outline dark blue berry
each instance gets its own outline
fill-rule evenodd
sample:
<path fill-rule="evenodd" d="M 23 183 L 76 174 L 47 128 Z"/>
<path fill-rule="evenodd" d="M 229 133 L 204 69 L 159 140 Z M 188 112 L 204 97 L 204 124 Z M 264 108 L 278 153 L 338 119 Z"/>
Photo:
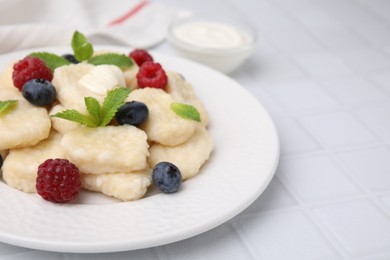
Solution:
<path fill-rule="evenodd" d="M 147 107 L 144 103 L 136 101 L 132 101 L 126 103 L 119 108 L 116 114 L 116 120 L 117 120 L 119 124 L 124 125 L 122 124 L 127 124 L 135 126 L 139 126 L 144 122 L 145 122 L 148 117 L 149 113 L 149 111 Z"/>
<path fill-rule="evenodd" d="M 38 106 L 47 106 L 53 103 L 53 102 L 56 98 L 56 91 L 53 85 L 48 81 L 44 79 L 32 79 L 34 80 L 27 81 L 24 85 L 22 90 L 22 94 L 24 98 L 32 104 Z"/>
<path fill-rule="evenodd" d="M 182 182 L 182 176 L 180 171 L 174 164 L 167 162 L 160 162 L 153 168 L 152 177 L 153 182 L 156 187 L 160 190 L 165 193 L 172 193 L 177 192 Z"/>
<path fill-rule="evenodd" d="M 3 163 L 3 159 L 1 155 L 0 156 L 0 170 L 2 167 Z"/>
<path fill-rule="evenodd" d="M 80 63 L 79 62 L 75 57 L 74 55 L 70 54 L 65 54 L 61 56 L 70 62 L 76 64 Z"/>

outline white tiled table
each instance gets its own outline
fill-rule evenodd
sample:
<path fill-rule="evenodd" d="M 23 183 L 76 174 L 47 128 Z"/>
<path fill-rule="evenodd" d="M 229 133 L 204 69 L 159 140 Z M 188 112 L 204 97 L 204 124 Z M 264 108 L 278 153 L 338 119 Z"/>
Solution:
<path fill-rule="evenodd" d="M 272 115 L 279 130 L 282 148 L 280 165 L 274 178 L 262 196 L 246 210 L 228 222 L 204 234 L 173 244 L 135 251 L 106 254 L 66 254 L 42 252 L 0 244 L 0 259 L 6 259 L 153 259 L 369 259 L 390 259 L 390 43 L 390 0 L 229 0 L 184 2 L 177 0 L 166 0 L 165 4 L 191 9 L 198 13 L 237 19 L 245 19 L 257 29 L 259 38 L 255 55 L 238 71 L 231 76 L 239 82 L 261 101 Z M 175 55 L 171 47 L 166 42 L 154 50 Z"/>

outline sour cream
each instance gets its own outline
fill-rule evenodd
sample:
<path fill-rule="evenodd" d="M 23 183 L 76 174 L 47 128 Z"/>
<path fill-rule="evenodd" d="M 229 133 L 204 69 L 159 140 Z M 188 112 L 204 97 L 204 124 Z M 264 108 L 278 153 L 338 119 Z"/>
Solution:
<path fill-rule="evenodd" d="M 171 25 L 168 34 L 168 41 L 175 47 L 179 54 L 185 57 L 207 65 L 220 71 L 225 73 L 229 73 L 236 69 L 249 57 L 253 50 L 255 39 L 254 32 L 245 26 L 234 24 L 224 23 L 212 21 L 205 21 L 191 20 Z"/>
<path fill-rule="evenodd" d="M 186 43 L 206 48 L 225 49 L 237 48 L 248 42 L 250 40 L 248 36 L 244 33 L 240 31 L 236 28 L 229 25 L 219 23 L 211 22 L 193 22 L 195 23 L 184 24 L 174 29 L 173 32 L 176 38 Z"/>

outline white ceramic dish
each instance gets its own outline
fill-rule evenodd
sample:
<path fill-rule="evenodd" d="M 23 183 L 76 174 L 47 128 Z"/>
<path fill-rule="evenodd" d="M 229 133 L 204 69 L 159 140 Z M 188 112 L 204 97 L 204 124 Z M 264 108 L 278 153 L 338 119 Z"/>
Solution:
<path fill-rule="evenodd" d="M 199 98 L 204 102 L 210 114 L 210 124 L 209 129 L 215 143 L 215 149 L 210 160 L 203 168 L 199 175 L 185 182 L 179 193 L 167 194 L 154 193 L 143 199 L 133 202 L 118 202 L 93 193 L 82 193 L 74 204 L 55 204 L 45 201 L 36 195 L 29 195 L 14 189 L 0 181 L 0 241 L 19 246 L 43 250 L 63 252 L 111 252 L 137 249 L 161 245 L 181 240 L 199 234 L 215 227 L 230 219 L 250 205 L 263 191 L 273 177 L 279 156 L 279 142 L 273 122 L 263 107 L 244 88 L 228 77 L 201 65 L 182 59 L 153 53 L 155 60 L 161 63 L 165 69 L 179 72 L 193 85 Z M 0 56 L 0 69 L 2 70 L 12 61 L 20 59 L 33 50 L 11 53 Z M 62 54 L 69 52 L 69 48 L 41 48 L 41 50 Z M 99 48 L 125 53 L 129 49 L 110 46 Z"/>
<path fill-rule="evenodd" d="M 231 20 L 219 20 L 207 18 L 196 17 L 177 21 L 171 24 L 167 32 L 167 39 L 176 50 L 178 54 L 186 58 L 199 62 L 226 74 L 230 73 L 239 68 L 253 52 L 255 47 L 256 37 L 255 30 L 245 24 Z M 239 41 L 236 46 L 232 43 L 236 41 Z M 181 31 L 180 35 L 177 34 L 177 30 Z M 233 44 L 230 48 L 228 44 Z M 200 40 L 198 37 L 204 37 Z"/>

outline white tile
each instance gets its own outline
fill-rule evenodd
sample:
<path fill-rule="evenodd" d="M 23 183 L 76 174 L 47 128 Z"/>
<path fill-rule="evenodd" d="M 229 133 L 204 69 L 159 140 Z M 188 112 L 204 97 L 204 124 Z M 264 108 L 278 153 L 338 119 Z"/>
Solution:
<path fill-rule="evenodd" d="M 380 15 L 382 18 L 388 20 L 390 23 L 390 15 L 389 17 L 390 9 L 390 2 L 387 0 L 363 0 L 362 2 L 366 5 L 370 7 L 373 11 Z"/>
<path fill-rule="evenodd" d="M 332 16 L 343 24 L 350 27 L 358 27 L 370 25 L 371 26 L 375 26 L 379 25 L 383 23 L 382 19 L 378 15 L 362 4 L 358 1 L 340 0 L 323 0 L 318 2 L 323 10 L 324 10 Z"/>
<path fill-rule="evenodd" d="M 339 57 L 343 59 L 343 61 L 356 71 L 361 73 L 362 72 L 372 72 L 386 70 L 390 70 L 390 58 L 385 55 L 384 54 L 372 49 L 360 49 L 362 50 L 346 51 L 338 52 Z"/>
<path fill-rule="evenodd" d="M 65 260 L 96 260 L 117 259 L 158 259 L 158 257 L 154 249 L 140 249 L 142 250 L 137 250 L 121 252 L 108 253 L 92 254 L 64 254 L 65 256 Z"/>
<path fill-rule="evenodd" d="M 379 106 L 375 108 L 366 109 L 358 110 L 356 112 L 358 116 L 361 120 L 363 122 L 376 134 L 382 139 L 388 142 L 390 142 L 390 106 L 388 105 L 386 106 Z"/>
<path fill-rule="evenodd" d="M 383 48 L 384 52 L 388 55 L 390 55 L 390 44 L 389 47 Z"/>
<path fill-rule="evenodd" d="M 249 240 L 248 245 L 254 247 L 261 259 L 270 259 L 274 260 L 285 259 L 342 259 L 336 251 L 327 241 L 307 217 L 301 211 L 292 211 L 279 214 L 263 214 L 247 216 L 239 218 L 237 222 Z"/>
<path fill-rule="evenodd" d="M 335 96 L 344 103 L 348 105 L 360 105 L 369 103 L 384 102 L 390 102 L 389 96 L 380 89 L 374 84 L 362 78 L 356 77 L 349 77 L 343 78 L 333 79 L 321 81 L 321 84 L 326 87 L 327 90 L 331 91 L 334 96 Z"/>
<path fill-rule="evenodd" d="M 313 112 L 331 110 L 337 109 L 339 107 L 339 103 L 319 86 L 316 82 L 309 80 L 303 80 L 301 81 L 292 81 L 287 84 L 270 84 L 265 86 L 268 92 L 283 104 L 289 108 L 297 112 Z"/>
<path fill-rule="evenodd" d="M 3 256 L 2 255 L 1 260 L 40 260 L 44 259 L 57 260 L 64 260 L 63 254 L 59 253 L 55 253 L 42 251 L 40 251 L 31 250 L 26 252 L 12 255 Z"/>
<path fill-rule="evenodd" d="M 366 26 L 368 25 L 352 28 L 362 37 L 363 37 L 374 46 L 381 47 L 386 47 L 390 46 L 390 28 L 388 25 L 380 24 L 382 25 L 372 26 Z"/>
<path fill-rule="evenodd" d="M 385 72 L 372 75 L 372 77 L 373 81 L 390 95 L 390 70 Z"/>
<path fill-rule="evenodd" d="M 15 254 L 27 251 L 31 250 L 30 249 L 22 248 L 23 247 L 18 247 L 6 244 L 4 244 L 0 242 L 0 254 L 1 258 L 2 256 Z"/>
<path fill-rule="evenodd" d="M 361 150 L 339 153 L 338 157 L 343 164 L 350 170 L 350 175 L 353 177 L 363 185 L 369 188 L 374 191 L 381 190 L 388 190 L 390 187 L 390 151 L 385 148 L 377 148 L 375 149 Z"/>
<path fill-rule="evenodd" d="M 278 52 L 278 50 L 275 45 L 269 38 L 264 36 L 264 34 L 260 33 L 259 33 L 258 37 L 261 37 L 261 40 L 258 40 L 255 47 L 259 52 L 263 54 L 265 53 L 269 53 L 273 54 L 277 52 Z"/>
<path fill-rule="evenodd" d="M 390 258 L 390 254 L 386 254 L 388 253 L 384 254 L 376 254 L 372 256 L 364 257 L 358 259 L 360 260 L 389 260 Z"/>
<path fill-rule="evenodd" d="M 280 171 L 280 177 L 282 181 L 287 180 L 286 185 L 293 187 L 294 191 L 299 194 L 300 198 L 308 202 L 314 202 L 326 200 L 334 200 L 345 197 L 359 195 L 361 191 L 356 186 L 349 178 L 348 179 L 338 165 L 326 156 L 322 155 L 320 156 L 313 156 L 301 158 L 290 158 L 282 160 L 279 167 Z"/>
<path fill-rule="evenodd" d="M 273 0 L 273 1 L 278 3 L 278 5 L 288 12 L 290 13 L 297 10 L 297 11 L 301 10 L 305 8 L 310 8 L 308 7 L 314 8 L 315 6 L 315 1 L 311 0 L 293 0 L 295 1 L 287 0 Z"/>
<path fill-rule="evenodd" d="M 245 210 L 240 214 L 241 216 L 249 214 L 256 213 L 263 211 L 278 209 L 292 207 L 297 205 L 297 203 L 293 196 L 292 196 L 280 182 L 277 176 L 279 174 L 279 170 L 266 189 L 255 202 L 254 202 Z"/>
<path fill-rule="evenodd" d="M 326 47 L 332 50 L 349 50 L 365 48 L 369 46 L 367 41 L 365 39 L 358 36 L 352 31 L 346 28 L 338 26 L 328 26 L 326 27 L 318 27 L 310 28 L 310 31 L 314 37 L 321 41 Z"/>
<path fill-rule="evenodd" d="M 301 24 L 305 27 L 310 27 L 331 26 L 340 26 L 340 22 L 335 19 L 327 12 L 323 10 L 323 9 L 313 5 L 307 5 L 297 9 L 290 9 L 289 11 L 291 15 L 292 16 Z"/>
<path fill-rule="evenodd" d="M 263 82 L 270 83 L 287 81 L 295 79 L 300 79 L 306 77 L 305 73 L 290 60 L 284 56 L 277 53 L 261 53 L 261 50 L 258 50 L 255 54 L 258 61 L 258 68 L 251 72 L 252 76 L 259 82 Z"/>
<path fill-rule="evenodd" d="M 293 30 L 289 29 L 287 30 L 275 30 L 271 31 L 263 36 L 271 39 L 276 47 L 280 50 L 288 52 L 313 51 L 321 51 L 325 48 L 315 39 L 302 29 L 295 29 Z"/>
<path fill-rule="evenodd" d="M 248 87 L 247 89 L 262 103 L 270 114 L 274 117 L 282 116 L 287 114 L 287 112 L 285 108 L 273 98 L 265 91 L 262 88 L 258 83 L 256 87 Z"/>
<path fill-rule="evenodd" d="M 212 230 L 200 235 L 169 245 L 163 246 L 168 256 L 168 259 L 173 260 L 177 259 L 179 260 L 184 259 L 189 260 L 194 259 L 244 259 L 242 260 L 252 259 L 251 255 L 242 242 L 236 232 L 230 224 L 224 224 Z"/>
<path fill-rule="evenodd" d="M 303 69 L 312 76 L 317 77 L 342 76 L 348 75 L 352 74 L 352 71 L 340 58 L 333 54 L 328 52 L 320 52 L 316 53 L 303 53 L 292 55 L 293 60 Z"/>
<path fill-rule="evenodd" d="M 304 125 L 309 129 L 313 136 L 326 146 L 335 147 L 340 146 L 338 147 L 353 145 L 364 144 L 374 142 L 378 139 L 363 125 L 348 113 L 344 112 L 338 113 L 332 113 L 314 116 L 306 116 L 301 119 Z"/>
<path fill-rule="evenodd" d="M 318 217 L 330 230 L 345 248 L 354 256 L 362 256 L 366 255 L 390 252 L 390 218 L 370 201 L 366 200 L 359 200 L 340 204 L 336 204 L 314 209 L 315 213 Z"/>
<path fill-rule="evenodd" d="M 319 145 L 297 122 L 291 119 L 287 118 L 275 118 L 274 120 L 279 135 L 282 155 L 286 155 L 290 154 L 310 152 L 321 150 L 321 148 Z"/>
<path fill-rule="evenodd" d="M 251 1 L 250 4 L 242 4 L 242 1 L 238 0 L 230 0 L 243 15 L 244 17 L 249 18 L 258 29 L 269 31 L 279 28 L 295 28 L 299 26 L 294 20 L 287 16 L 285 12 L 276 6 L 272 2 L 266 1 L 261 1 L 259 0 L 255 1 Z"/>
<path fill-rule="evenodd" d="M 390 212 L 390 195 L 388 195 L 381 198 L 381 200 L 383 205 L 385 205 L 385 206 Z"/>

